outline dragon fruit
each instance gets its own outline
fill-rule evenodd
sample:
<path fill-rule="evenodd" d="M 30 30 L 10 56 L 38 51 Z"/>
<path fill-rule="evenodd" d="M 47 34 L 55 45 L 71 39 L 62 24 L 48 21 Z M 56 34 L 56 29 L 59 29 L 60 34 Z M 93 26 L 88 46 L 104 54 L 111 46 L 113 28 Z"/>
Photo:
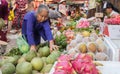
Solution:
<path fill-rule="evenodd" d="M 86 28 L 90 26 L 90 22 L 89 24 L 88 20 L 80 20 L 76 27 L 77 28 Z"/>
<path fill-rule="evenodd" d="M 67 43 L 69 44 L 74 38 L 74 32 L 72 30 L 68 29 L 67 31 L 66 29 L 65 35 L 67 39 Z"/>
<path fill-rule="evenodd" d="M 70 61 L 71 57 L 72 56 L 65 54 L 67 55 L 61 55 L 58 59 L 58 61 Z"/>
<path fill-rule="evenodd" d="M 65 70 L 68 74 L 72 74 L 72 70 L 73 70 L 71 63 L 67 61 L 60 61 L 62 62 L 58 62 L 55 68 L 55 70 Z"/>
<path fill-rule="evenodd" d="M 92 61 L 92 58 L 87 54 L 79 54 L 75 60 L 71 62 L 73 67 L 78 74 L 98 74 L 98 71 Z"/>
<path fill-rule="evenodd" d="M 82 60 L 84 62 L 92 62 L 93 61 L 91 57 L 92 56 L 90 56 L 87 54 L 79 54 L 76 58 L 75 60 Z"/>
<path fill-rule="evenodd" d="M 106 18 L 104 21 L 105 23 L 115 25 L 119 25 L 120 23 L 120 16 L 116 16 L 113 18 Z"/>
<path fill-rule="evenodd" d="M 55 67 L 55 72 L 52 74 L 99 74 L 99 72 L 95 65 L 94 64 L 91 56 L 87 54 L 78 54 L 76 58 L 73 60 L 68 59 L 72 57 L 68 55 L 61 55 L 58 60 L 58 62 Z"/>

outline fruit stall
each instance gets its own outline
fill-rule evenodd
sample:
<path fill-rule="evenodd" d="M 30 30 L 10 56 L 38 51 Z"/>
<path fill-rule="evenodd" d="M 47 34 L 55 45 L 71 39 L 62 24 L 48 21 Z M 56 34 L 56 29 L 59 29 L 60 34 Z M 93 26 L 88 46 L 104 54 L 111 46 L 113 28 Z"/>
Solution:
<path fill-rule="evenodd" d="M 105 26 L 102 26 L 104 23 L 97 20 L 89 21 L 88 19 L 82 18 L 80 20 L 72 19 L 66 21 L 62 24 L 57 22 L 53 20 L 52 23 L 51 27 L 55 43 L 55 44 L 59 46 L 59 50 L 55 50 L 52 52 L 51 53 L 47 42 L 42 43 L 37 46 L 37 51 L 29 51 L 27 47 L 21 46 L 22 49 L 16 48 L 12 48 L 11 50 L 0 57 L 0 68 L 1 72 L 0 74 L 117 74 L 119 73 L 120 63 L 118 62 L 119 60 L 119 51 L 116 46 L 108 36 L 106 35 L 101 34 L 104 28 L 103 27 Z"/>

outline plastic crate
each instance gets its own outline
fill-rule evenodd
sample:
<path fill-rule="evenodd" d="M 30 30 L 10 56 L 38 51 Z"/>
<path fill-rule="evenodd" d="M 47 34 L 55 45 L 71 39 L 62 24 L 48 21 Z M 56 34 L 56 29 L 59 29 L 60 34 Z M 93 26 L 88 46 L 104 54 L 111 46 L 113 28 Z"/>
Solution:
<path fill-rule="evenodd" d="M 104 42 L 107 47 L 107 53 L 106 54 L 108 55 L 109 59 L 109 61 L 119 61 L 119 51 L 117 47 L 111 40 L 109 37 L 104 37 Z"/>

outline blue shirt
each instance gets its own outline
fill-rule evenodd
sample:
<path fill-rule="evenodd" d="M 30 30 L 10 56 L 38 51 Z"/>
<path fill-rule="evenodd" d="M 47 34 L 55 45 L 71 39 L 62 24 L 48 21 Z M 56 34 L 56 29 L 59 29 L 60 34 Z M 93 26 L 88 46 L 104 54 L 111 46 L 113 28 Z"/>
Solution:
<path fill-rule="evenodd" d="M 22 33 L 26 38 L 27 41 L 29 45 L 38 45 L 40 43 L 41 37 L 45 40 L 49 40 L 47 41 L 53 40 L 53 38 L 50 28 L 50 24 L 49 20 L 43 21 L 45 22 L 38 23 L 36 18 L 35 13 L 36 12 L 32 11 L 27 13 L 26 13 L 24 17 L 22 28 Z"/>

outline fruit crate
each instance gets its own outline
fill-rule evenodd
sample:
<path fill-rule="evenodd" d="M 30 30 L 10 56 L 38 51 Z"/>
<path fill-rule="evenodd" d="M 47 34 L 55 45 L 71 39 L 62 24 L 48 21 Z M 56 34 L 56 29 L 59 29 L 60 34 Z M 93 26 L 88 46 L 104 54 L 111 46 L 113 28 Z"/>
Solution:
<path fill-rule="evenodd" d="M 97 67 L 100 71 L 102 74 L 120 74 L 119 69 L 120 71 L 120 62 L 108 61 L 98 61 L 103 64 L 103 66 L 99 66 Z"/>
<path fill-rule="evenodd" d="M 53 66 L 50 72 L 49 73 L 49 74 L 53 74 L 55 70 L 55 67 L 57 63 L 57 61 L 56 61 Z"/>
<path fill-rule="evenodd" d="M 109 37 L 105 36 L 104 39 L 104 43 L 107 47 L 107 51 L 106 54 L 108 55 L 109 59 L 109 61 L 119 61 L 119 51 L 117 47 L 111 40 Z"/>

